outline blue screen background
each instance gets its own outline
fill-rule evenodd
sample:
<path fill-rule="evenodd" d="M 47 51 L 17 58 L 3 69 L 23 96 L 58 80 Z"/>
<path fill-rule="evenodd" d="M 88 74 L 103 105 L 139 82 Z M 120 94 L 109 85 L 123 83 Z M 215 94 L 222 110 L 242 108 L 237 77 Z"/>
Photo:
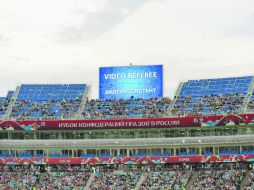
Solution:
<path fill-rule="evenodd" d="M 134 66 L 112 67 L 101 67 L 99 70 L 99 98 L 102 99 L 128 99 L 132 96 L 135 98 L 142 98 L 147 99 L 156 97 L 158 98 L 163 97 L 163 66 L 161 65 L 150 65 L 148 66 Z M 125 74 L 126 77 L 129 73 L 139 73 L 143 72 L 157 72 L 157 77 L 153 78 L 129 78 L 111 79 L 107 79 L 106 80 L 105 75 L 110 74 Z M 144 92 L 132 94 L 127 93 L 111 94 L 105 94 L 106 90 L 130 90 L 133 89 L 155 89 L 155 92 L 145 93 Z"/>

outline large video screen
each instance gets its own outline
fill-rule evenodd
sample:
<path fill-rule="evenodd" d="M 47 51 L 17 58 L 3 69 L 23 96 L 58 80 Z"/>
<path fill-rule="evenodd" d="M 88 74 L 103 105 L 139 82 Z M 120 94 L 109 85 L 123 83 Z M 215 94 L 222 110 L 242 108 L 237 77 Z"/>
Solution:
<path fill-rule="evenodd" d="M 101 67 L 99 70 L 99 99 L 117 99 L 142 98 L 147 99 L 156 97 L 159 98 L 163 96 L 163 65 L 150 65 L 148 66 L 132 66 L 110 67 Z"/>

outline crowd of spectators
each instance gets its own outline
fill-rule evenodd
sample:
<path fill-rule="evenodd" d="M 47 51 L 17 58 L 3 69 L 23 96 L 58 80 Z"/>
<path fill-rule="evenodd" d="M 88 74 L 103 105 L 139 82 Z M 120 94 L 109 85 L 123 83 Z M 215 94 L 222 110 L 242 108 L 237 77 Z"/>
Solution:
<path fill-rule="evenodd" d="M 87 119 L 112 119 L 135 118 L 151 118 L 164 117 L 169 115 L 169 110 L 171 102 L 170 98 L 158 98 L 144 99 L 140 98 L 136 99 L 137 98 L 131 98 L 126 100 L 122 99 L 116 100 L 111 99 L 105 100 L 98 100 L 93 99 L 87 102 L 84 109 L 83 114 L 84 118 Z"/>
<path fill-rule="evenodd" d="M 9 99 L 4 97 L 0 97 L 0 116 L 4 114 L 7 110 L 10 100 Z"/>
<path fill-rule="evenodd" d="M 32 189 L 49 190 L 83 190 L 91 174 L 90 170 L 82 169 L 82 166 L 62 166 L 50 167 L 46 166 L 42 168 L 41 166 L 31 166 L 33 167 L 27 166 L 22 167 L 16 166 L 9 167 L 11 168 L 6 167 L 0 173 L 0 189 L 7 190 L 17 190 L 15 189 L 24 190 Z"/>
<path fill-rule="evenodd" d="M 192 179 L 193 184 L 190 182 L 190 190 L 201 190 L 205 189 L 212 190 L 236 190 L 240 189 L 240 185 L 247 172 L 248 165 L 244 163 L 201 163 L 199 164 L 169 164 L 123 165 L 102 165 L 98 166 L 84 165 L 58 165 L 46 166 L 16 165 L 5 165 L 0 166 L 0 189 L 7 190 L 17 189 L 21 190 L 26 189 L 57 190 L 65 190 L 69 189 L 78 190 L 82 190 L 87 186 L 92 190 L 132 190 L 139 186 L 139 190 L 161 190 L 170 189 L 181 190 L 185 189 L 189 181 Z M 248 182 L 244 187 L 244 190 L 253 190 L 254 173 L 252 172 L 249 177 Z"/>
<path fill-rule="evenodd" d="M 51 172 L 46 174 L 41 177 L 40 184 L 41 190 L 56 189 L 60 189 L 79 190 L 84 189 L 88 180 L 90 176 L 90 172 L 74 171 L 60 171 L 56 172 Z"/>
<path fill-rule="evenodd" d="M 72 117 L 74 113 L 78 111 L 81 101 L 80 99 L 72 100 L 67 100 L 63 99 L 62 101 L 52 100 L 40 102 L 38 102 L 27 100 L 22 101 L 18 100 L 15 103 L 12 109 L 12 111 L 10 117 L 19 120 L 45 120 L 64 119 L 68 119 Z"/>
<path fill-rule="evenodd" d="M 247 106 L 248 109 L 250 110 L 254 110 L 254 96 L 253 99 L 250 100 Z"/>
<path fill-rule="evenodd" d="M 103 172 L 96 172 L 96 174 L 90 187 L 91 190 L 130 190 L 134 189 L 136 185 L 140 178 L 140 172 L 138 171 L 106 171 Z"/>
<path fill-rule="evenodd" d="M 127 100 L 120 99 L 118 100 L 97 100 L 93 99 L 88 101 L 87 102 L 84 109 L 82 113 L 84 119 L 113 119 L 136 118 L 152 118 L 165 117 L 169 116 L 171 100 L 169 98 L 165 98 L 157 99 L 159 98 L 143 99 L 140 98 L 138 99 L 131 98 Z M 10 119 L 23 120 L 43 120 L 66 119 L 71 119 L 78 110 L 80 106 L 81 101 L 79 98 L 75 100 L 67 100 L 63 99 L 62 101 L 53 100 L 43 101 L 17 100 L 12 108 L 12 111 L 10 115 Z"/>
<path fill-rule="evenodd" d="M 244 95 L 240 93 L 232 93 L 234 94 L 220 95 L 212 95 L 212 94 L 208 96 L 196 96 L 198 97 L 192 96 L 185 96 L 181 97 L 181 96 L 178 97 L 174 106 L 173 112 L 179 115 L 218 115 L 230 113 L 230 114 L 235 113 L 240 113 L 244 98 Z"/>
<path fill-rule="evenodd" d="M 236 170 L 232 169 L 233 170 L 220 170 L 202 171 L 198 172 L 198 176 L 196 180 L 193 184 L 191 188 L 191 190 L 201 190 L 205 189 L 210 190 L 220 190 L 218 189 L 225 190 L 239 190 L 241 182 L 244 177 L 246 173 L 246 170 Z"/>
<path fill-rule="evenodd" d="M 0 179 L 0 189 L 6 190 L 27 189 L 32 189 L 32 187 L 34 187 L 39 183 L 40 177 L 39 179 L 39 174 L 30 170 L 29 171 L 15 172 L 1 172 Z"/>
<path fill-rule="evenodd" d="M 162 190 L 167 189 L 182 190 L 187 184 L 190 178 L 191 174 L 191 172 L 187 171 L 166 171 L 162 172 L 149 172 L 147 177 L 143 182 L 140 187 L 139 190 Z"/>
<path fill-rule="evenodd" d="M 102 100 L 96 99 L 87 100 L 82 113 L 84 119 L 114 119 L 137 118 L 160 118 L 174 116 L 214 115 L 230 114 L 235 113 L 241 113 L 244 95 L 240 93 L 232 93 L 234 94 L 221 95 L 197 96 L 180 96 L 176 97 L 176 101 L 171 111 L 171 99 L 165 97 L 161 98 L 141 99 L 143 98 L 131 98 L 126 100 L 122 99 L 117 100 L 113 99 Z M 17 100 L 14 105 L 10 117 L 11 119 L 24 120 L 43 120 L 66 119 L 71 119 L 78 110 L 82 100 L 79 98 L 74 100 L 59 100 L 37 101 L 39 102 L 28 100 Z M 0 113 L 7 109 L 8 101 L 1 102 L 0 98 Z M 252 99 L 248 105 L 248 109 L 254 109 L 254 102 Z"/>
<path fill-rule="evenodd" d="M 254 190 L 254 171 L 251 171 L 250 175 L 248 179 L 247 183 L 243 188 L 243 190 Z"/>

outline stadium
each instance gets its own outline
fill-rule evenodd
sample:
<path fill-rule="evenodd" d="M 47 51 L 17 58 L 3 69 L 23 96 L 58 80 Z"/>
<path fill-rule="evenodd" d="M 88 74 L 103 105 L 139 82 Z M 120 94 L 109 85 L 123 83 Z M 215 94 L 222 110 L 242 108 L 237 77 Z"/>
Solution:
<path fill-rule="evenodd" d="M 73 1 L 65 0 L 16 0 L 0 1 L 0 190 L 254 190 L 254 75 L 253 71 L 254 27 L 254 0 L 219 0 L 77 0 Z"/>
<path fill-rule="evenodd" d="M 143 84 L 149 88 L 156 85 L 156 90 L 148 94 L 141 90 L 140 94 L 134 93 L 128 99 L 122 88 L 122 94 L 103 93 L 109 89 L 119 87 L 129 89 L 136 83 L 142 86 L 142 80 L 135 78 L 132 83 L 121 80 L 114 83 L 101 80 L 100 88 L 100 99 L 90 99 L 89 94 L 90 85 L 84 84 L 22 84 L 13 91 L 9 91 L 6 97 L 1 97 L 0 149 L 1 181 L 1 189 L 27 189 L 31 188 L 48 189 L 191 189 L 245 189 L 252 186 L 253 179 L 252 164 L 254 157 L 254 116 L 253 112 L 254 92 L 254 76 L 190 80 L 180 83 L 173 99 L 161 97 L 156 94 L 162 84 L 160 79 Z M 151 70 L 161 68 L 163 65 L 149 66 L 134 66 L 101 68 L 100 77 L 105 76 L 104 71 L 118 69 L 127 72 L 138 69 Z M 25 171 L 25 180 L 19 180 Z M 161 70 L 158 75 L 163 75 Z"/>

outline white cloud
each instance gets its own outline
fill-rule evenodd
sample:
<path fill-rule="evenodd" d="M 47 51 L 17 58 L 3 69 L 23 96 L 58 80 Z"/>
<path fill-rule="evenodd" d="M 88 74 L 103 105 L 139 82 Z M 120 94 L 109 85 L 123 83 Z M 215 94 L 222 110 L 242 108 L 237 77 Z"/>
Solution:
<path fill-rule="evenodd" d="M 123 0 L 108 0 L 106 1 L 100 1 L 103 2 L 103 6 L 99 3 L 97 11 L 94 7 L 91 9 L 87 9 L 76 11 L 77 19 L 81 21 L 81 24 L 75 25 L 77 24 L 72 24 L 68 26 L 60 33 L 63 40 L 71 43 L 84 40 L 89 41 L 93 40 L 97 37 L 115 28 L 119 24 L 124 21 L 124 19 L 134 13 L 139 8 L 144 4 L 149 2 L 149 0 L 138 0 L 140 1 L 132 0 L 127 1 Z"/>
<path fill-rule="evenodd" d="M 26 0 L 22 1 L 16 0 L 5 1 L 0 0 L 0 68 L 1 72 L 0 79 L 0 95 L 5 95 L 8 89 L 14 89 L 16 85 L 22 82 L 36 83 L 43 82 L 47 83 L 64 82 L 90 82 L 93 86 L 93 96 L 97 96 L 98 90 L 98 67 L 103 66 L 128 65 L 130 61 L 137 65 L 150 64 L 164 64 L 165 78 L 165 95 L 172 96 L 179 82 L 187 79 L 213 77 L 234 76 L 254 74 L 252 68 L 254 64 L 253 50 L 254 46 L 253 26 L 254 18 L 254 1 L 250 0 L 191 0 L 131 1 L 109 0 L 97 1 L 91 0 L 80 0 L 72 1 L 66 0 L 42 1 Z"/>

